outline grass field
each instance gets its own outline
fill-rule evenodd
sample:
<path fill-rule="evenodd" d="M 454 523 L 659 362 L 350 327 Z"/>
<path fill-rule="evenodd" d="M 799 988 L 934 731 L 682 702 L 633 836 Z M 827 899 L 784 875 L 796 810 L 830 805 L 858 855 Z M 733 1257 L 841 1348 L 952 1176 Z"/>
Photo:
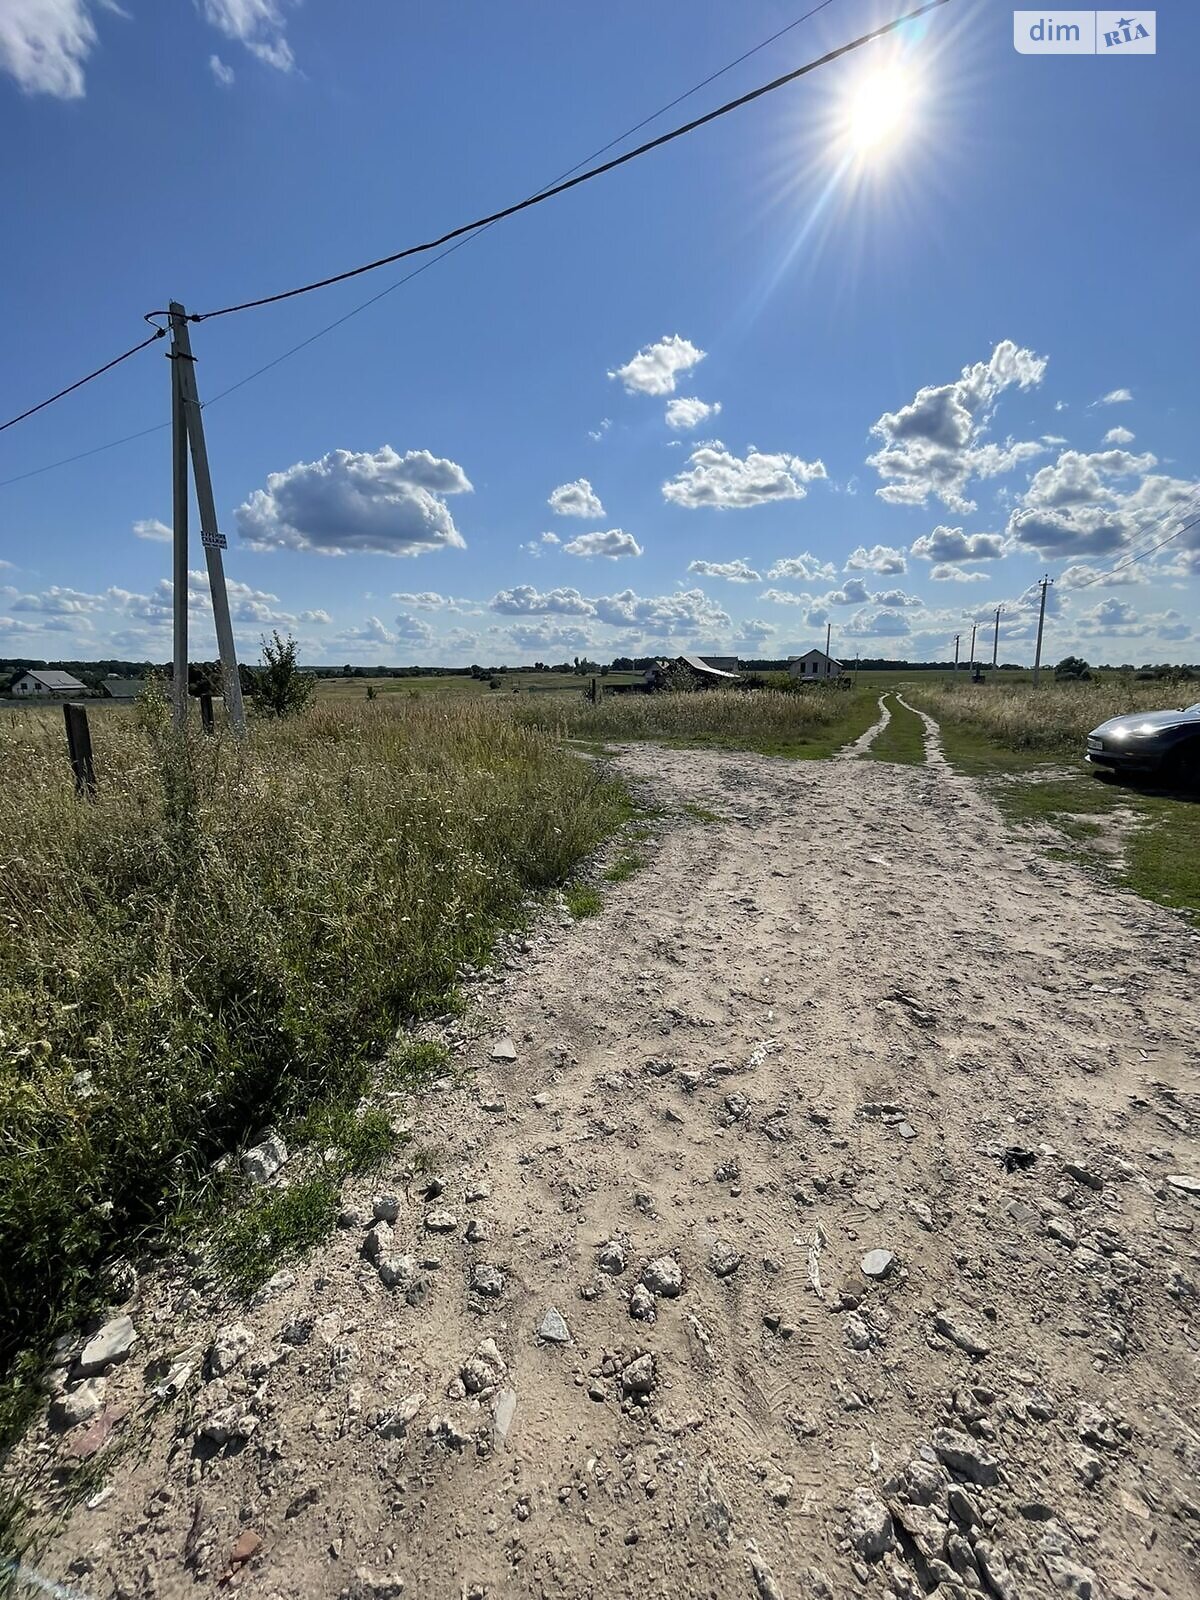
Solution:
<path fill-rule="evenodd" d="M 291 1139 L 341 1147 L 351 1165 L 387 1149 L 387 1123 L 355 1114 L 382 1069 L 401 1090 L 416 1071 L 415 1058 L 395 1043 L 397 1024 L 452 1006 L 460 967 L 486 959 L 497 929 L 523 920 L 527 896 L 572 882 L 579 862 L 631 815 L 624 791 L 542 731 L 475 701 L 393 696 L 379 704 L 319 706 L 292 723 L 254 721 L 248 741 L 172 737 L 161 703 L 93 720 L 99 795 L 93 806 L 75 798 L 57 709 L 0 716 L 0 1261 L 0 1434 L 16 1428 L 30 1403 L 38 1350 L 106 1296 L 110 1260 L 139 1254 L 180 1208 L 221 1190 L 211 1163 L 274 1123 Z M 329 1185 L 312 1191 L 307 1216 L 262 1219 L 282 1237 L 328 1215 Z"/>
<path fill-rule="evenodd" d="M 852 691 L 816 688 L 798 693 L 778 693 L 771 690 L 733 691 L 725 689 L 679 694 L 613 696 L 594 705 L 584 699 L 541 702 L 534 698 L 512 700 L 511 715 L 520 723 L 554 731 L 564 737 L 601 744 L 605 741 L 642 740 L 716 748 L 743 749 L 800 759 L 823 759 L 865 730 L 875 718 L 875 695 L 867 690 Z"/>
<path fill-rule="evenodd" d="M 931 685 L 906 690 L 906 695 L 938 719 L 947 756 L 958 769 L 983 779 L 1004 814 L 1015 824 L 1050 828 L 1062 839 L 1060 849 L 1149 899 L 1200 919 L 1200 795 L 1168 794 L 1149 785 L 1117 784 L 1101 780 L 1081 759 L 1087 733 L 1105 719 L 1125 711 L 1148 710 L 1195 702 L 1196 685 L 1124 684 L 1113 678 L 1103 682 L 1006 689 Z"/>
<path fill-rule="evenodd" d="M 907 764 L 922 764 L 925 759 L 924 724 L 917 715 L 899 702 L 894 693 L 885 697 L 890 714 L 888 725 L 873 741 L 867 753 L 869 759 Z"/>
<path fill-rule="evenodd" d="M 583 696 L 592 679 L 572 673 L 507 672 L 498 676 L 499 687 L 493 689 L 488 678 L 476 679 L 465 675 L 394 678 L 322 678 L 318 680 L 317 697 L 319 702 L 350 703 L 367 700 L 368 685 L 380 699 L 399 696 L 411 699 L 427 696 L 504 701 L 518 695 Z M 603 685 L 640 682 L 643 674 L 634 672 L 612 672 L 597 680 Z"/>

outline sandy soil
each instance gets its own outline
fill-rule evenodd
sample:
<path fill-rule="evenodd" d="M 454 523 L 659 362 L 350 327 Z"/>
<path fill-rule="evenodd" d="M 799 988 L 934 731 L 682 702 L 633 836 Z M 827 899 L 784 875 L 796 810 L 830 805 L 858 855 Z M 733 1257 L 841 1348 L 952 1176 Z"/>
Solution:
<path fill-rule="evenodd" d="M 481 986 L 475 1039 L 461 1042 L 464 1074 L 413 1109 L 418 1143 L 435 1153 L 431 1173 L 396 1172 L 355 1194 L 335 1239 L 247 1309 L 149 1285 L 131 1308 L 140 1342 L 109 1378 L 105 1405 L 143 1405 L 152 1357 L 182 1353 L 191 1366 L 181 1399 L 150 1416 L 95 1509 L 80 1508 L 40 1565 L 77 1595 L 192 1596 L 223 1584 L 260 1596 L 820 1598 L 864 1594 L 1190 1596 L 1200 1593 L 1200 1392 L 1196 1311 L 1198 1201 L 1172 1179 L 1200 1174 L 1196 939 L 1172 916 L 1017 845 L 976 785 L 947 771 L 847 759 L 814 764 L 644 747 L 623 751 L 619 765 L 667 811 L 643 872 L 607 893 L 602 915 L 568 927 L 556 915 Z M 255 1338 L 223 1378 L 206 1378 L 205 1353 L 221 1324 L 242 1324 Z M 376 1235 L 391 1288 L 362 1252 L 376 1194 L 397 1197 L 395 1228 Z M 41 1433 L 33 1448 L 66 1449 L 73 1436 Z M 719 814 L 711 824 L 681 813 L 685 801 Z M 490 1059 L 504 1037 L 517 1059 Z"/>

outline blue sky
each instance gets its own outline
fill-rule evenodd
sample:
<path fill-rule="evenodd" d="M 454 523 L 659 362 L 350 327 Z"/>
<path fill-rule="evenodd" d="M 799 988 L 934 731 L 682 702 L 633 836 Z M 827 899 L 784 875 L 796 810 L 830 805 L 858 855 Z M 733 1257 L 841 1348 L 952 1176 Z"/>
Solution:
<path fill-rule="evenodd" d="M 1200 232 L 1195 173 L 1200 17 L 1192 3 L 1158 7 L 1158 54 L 1127 59 L 1016 54 L 1009 7 L 957 0 L 926 20 L 620 171 L 493 229 L 206 411 L 206 424 L 240 648 L 252 659 L 266 627 L 294 632 L 309 662 L 520 662 L 704 647 L 777 657 L 820 644 L 831 620 L 835 654 L 938 658 L 1003 603 L 1002 658 L 1031 660 L 1034 580 L 1054 575 L 1046 650 L 1115 661 L 1199 659 L 1200 525 L 1110 580 L 1093 581 L 1200 510 L 1195 279 Z M 141 337 L 141 316 L 175 296 L 197 311 L 275 291 L 401 247 L 531 192 L 801 13 L 805 0 L 532 5 L 386 0 L 4 0 L 0 5 L 0 133 L 4 162 L 0 411 L 8 417 Z M 0 439 L 0 510 L 0 654 L 72 658 L 170 656 L 170 436 L 165 430 L 44 473 L 36 469 L 168 419 L 168 366 L 160 344 Z M 403 265 L 298 300 L 193 328 L 201 397 L 214 396 L 404 275 Z M 833 0 L 824 10 L 651 126 L 656 132 L 887 20 L 882 0 Z M 879 147 L 860 149 L 861 113 L 879 100 L 878 71 L 904 110 Z M 193 657 L 214 655 L 202 579 L 193 593 Z"/>

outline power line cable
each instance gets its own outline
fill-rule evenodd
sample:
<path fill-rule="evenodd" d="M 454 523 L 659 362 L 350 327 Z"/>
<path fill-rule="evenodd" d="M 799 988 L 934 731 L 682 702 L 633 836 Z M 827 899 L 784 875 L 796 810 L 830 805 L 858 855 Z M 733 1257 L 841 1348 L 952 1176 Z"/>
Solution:
<path fill-rule="evenodd" d="M 821 0 L 818 4 L 613 138 L 519 204 L 454 230 L 442 239 L 411 248 L 330 279 L 263 300 L 210 313 L 192 315 L 193 322 L 290 297 L 358 275 L 410 255 L 437 248 L 439 244 L 457 240 L 452 246 L 430 261 L 238 381 L 211 397 L 205 405 L 212 405 L 311 344 L 447 256 L 503 218 L 574 186 L 569 180 L 579 169 L 637 132 L 828 7 L 834 0 Z M 676 130 L 596 170 L 581 175 L 575 182 L 582 182 L 674 138 L 780 86 L 942 4 L 948 0 L 933 0 L 927 5 L 778 80 L 718 109 L 684 128 Z M 150 338 L 73 384 L 0 426 L 0 431 L 36 413 L 110 369 L 163 335 L 166 330 L 158 329 Z M 1 481 L 0 488 L 159 431 L 163 425 L 156 426 Z M 166 313 L 148 313 L 146 320 Z"/>
<path fill-rule="evenodd" d="M 533 194 L 540 195 L 650 124 L 827 8 L 835 0 L 820 0 L 820 3 L 741 54 L 558 174 Z M 205 407 L 211 406 L 301 351 L 457 251 L 495 225 L 494 221 L 489 221 L 360 304 L 205 401 Z"/>
<path fill-rule="evenodd" d="M 758 100 L 949 3 L 949 0 L 929 0 L 924 4 L 780 76 L 622 154 L 501 209 L 458 226 L 433 239 L 403 249 L 348 270 L 283 291 L 208 311 L 189 314 L 189 321 L 199 322 L 273 304 L 343 282 L 397 261 L 429 251 L 540 204 L 629 163 Z M 166 312 L 151 312 L 147 316 L 166 315 Z"/>
<path fill-rule="evenodd" d="M 0 433 L 42 410 L 116 367 L 167 334 L 164 328 L 157 328 L 150 336 L 121 354 L 42 401 L 8 420 L 0 424 Z"/>

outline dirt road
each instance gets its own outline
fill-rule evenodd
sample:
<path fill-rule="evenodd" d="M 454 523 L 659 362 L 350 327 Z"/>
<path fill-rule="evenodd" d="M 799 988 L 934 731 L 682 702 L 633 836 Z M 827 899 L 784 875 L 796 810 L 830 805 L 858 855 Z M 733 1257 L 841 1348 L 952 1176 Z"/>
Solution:
<path fill-rule="evenodd" d="M 1195 938 L 1169 913 L 1109 890 L 1017 843 L 972 783 L 947 771 L 848 759 L 809 763 L 641 747 L 619 761 L 666 812 L 645 869 L 608 893 L 600 916 L 566 928 L 554 917 L 483 986 L 465 1074 L 415 1108 L 415 1132 L 434 1166 L 354 1192 L 335 1240 L 251 1307 L 163 1301 L 131 1308 L 141 1341 L 109 1378 L 106 1404 L 141 1401 L 150 1357 L 193 1346 L 189 1384 L 41 1563 L 76 1594 L 193 1596 L 224 1582 L 257 1596 L 584 1597 L 943 1595 L 1195 1596 L 1200 1590 L 1200 1392 L 1195 1188 L 1200 1104 Z M 206 1379 L 202 1358 L 221 1323 L 253 1333 L 223 1335 L 229 1373 Z M 396 1196 L 395 1221 L 368 1237 L 375 1194 Z M 490 1059 L 508 1039 L 516 1060 Z"/>

